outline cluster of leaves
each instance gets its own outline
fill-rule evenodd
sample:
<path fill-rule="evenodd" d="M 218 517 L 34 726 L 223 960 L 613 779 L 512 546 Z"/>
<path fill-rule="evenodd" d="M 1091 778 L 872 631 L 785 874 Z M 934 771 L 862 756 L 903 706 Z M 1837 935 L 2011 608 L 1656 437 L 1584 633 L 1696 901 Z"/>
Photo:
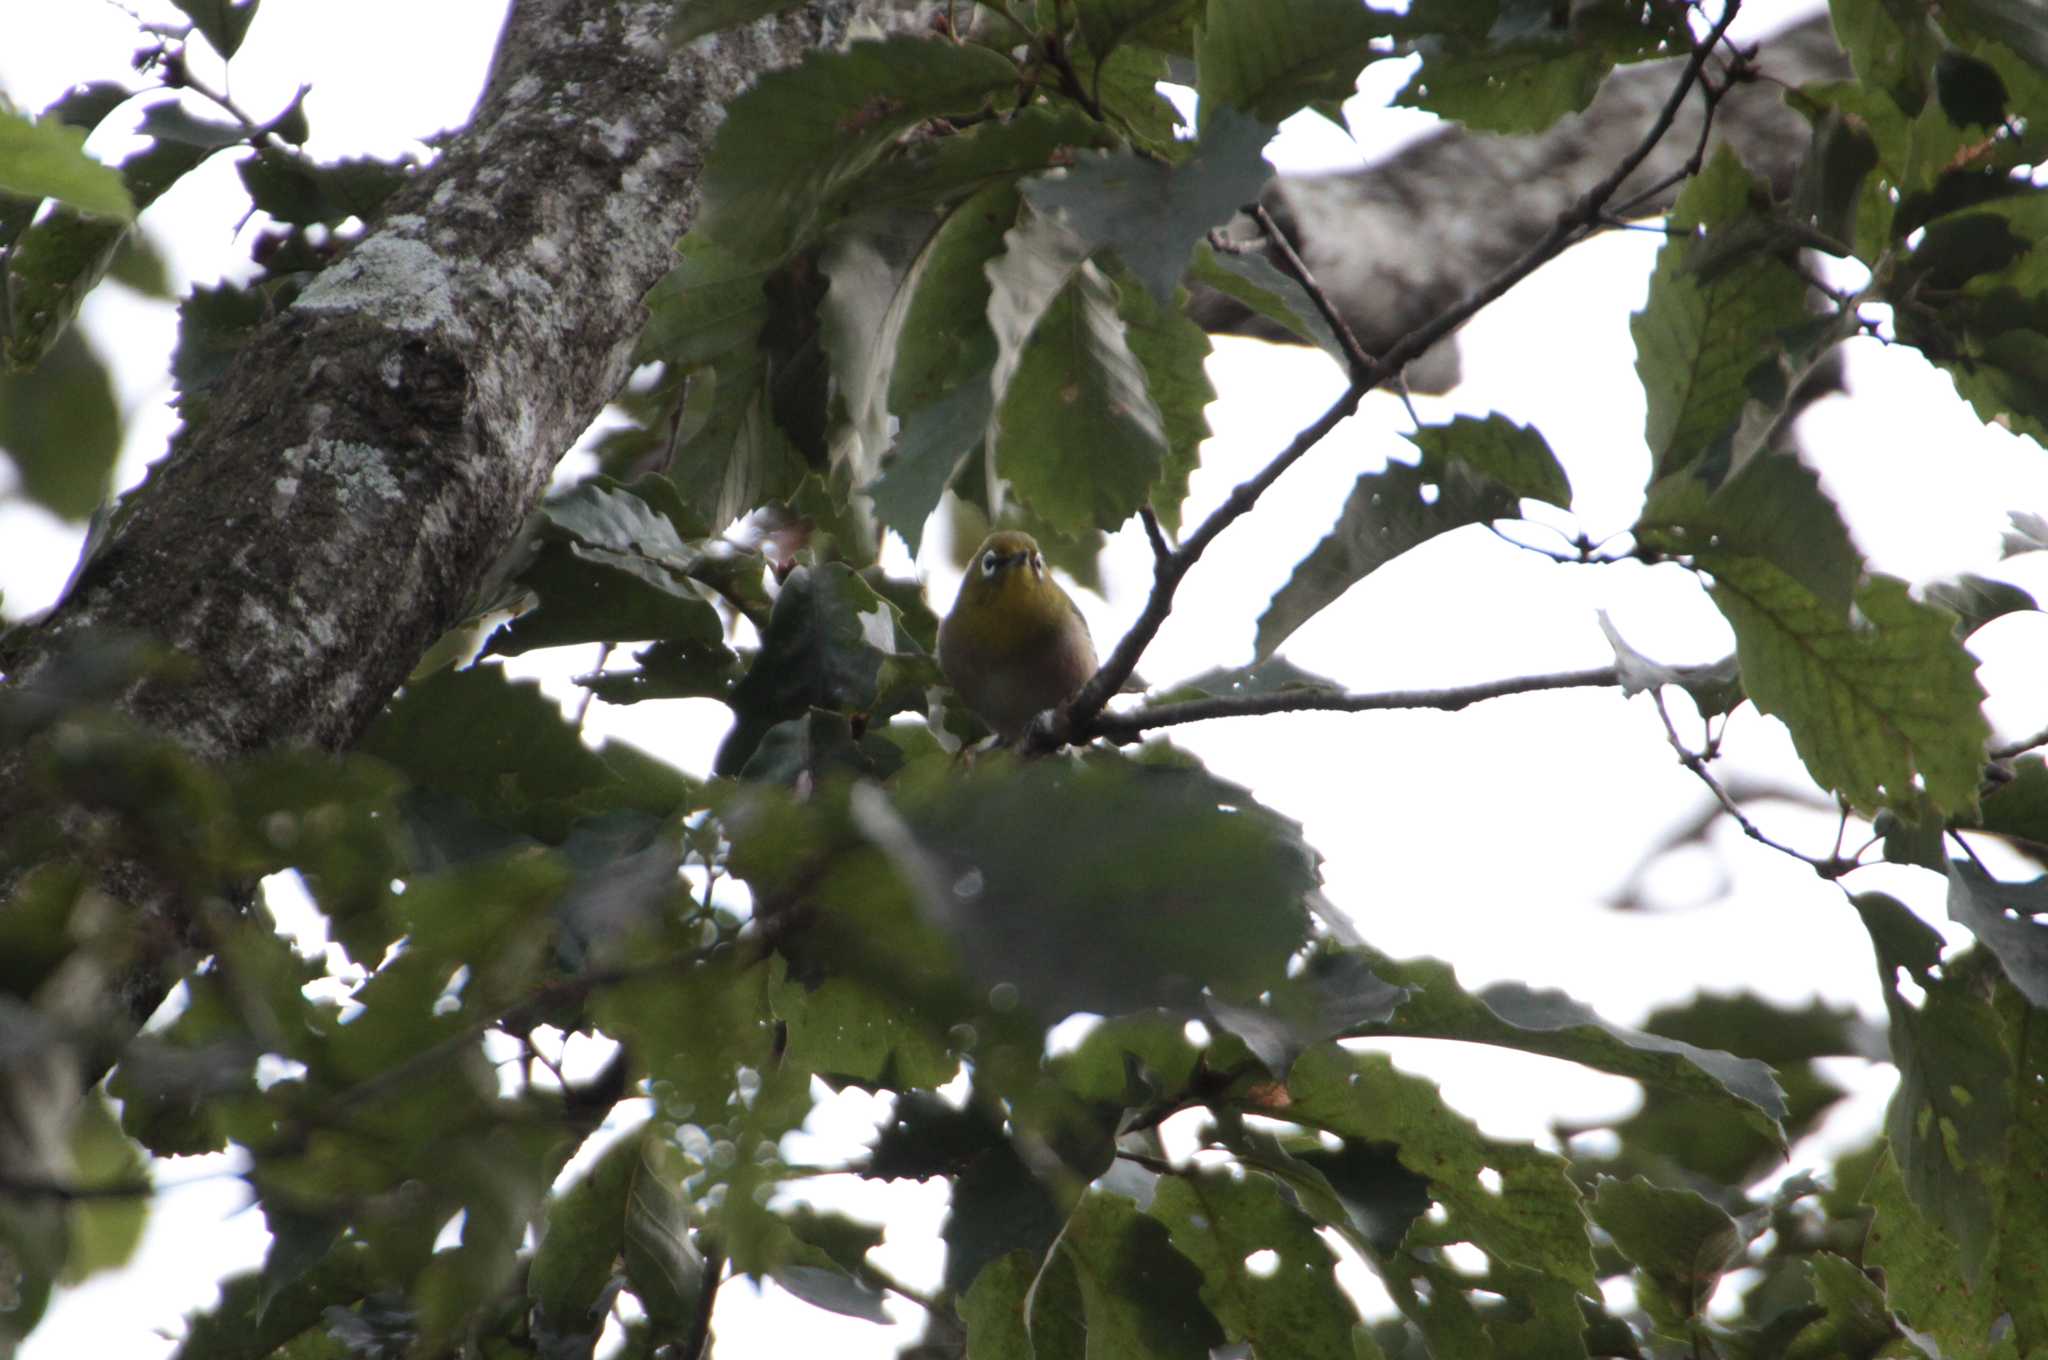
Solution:
<path fill-rule="evenodd" d="M 135 82 L 98 81 L 74 87 L 32 120 L 0 105 L 0 449 L 11 459 L 23 497 L 68 520 L 84 519 L 107 499 L 122 425 L 105 361 L 72 323 L 87 294 L 110 277 L 156 299 L 174 297 L 160 261 L 134 226 L 136 216 L 194 170 L 220 153 L 240 156 L 236 168 L 252 204 L 276 224 L 254 244 L 262 276 L 246 286 L 200 286 L 181 301 L 180 347 L 172 369 L 189 416 L 241 341 L 334 256 L 343 237 L 335 229 L 367 219 L 410 170 L 404 163 L 359 159 L 320 164 L 302 149 L 310 134 L 302 90 L 287 106 L 259 122 L 196 76 L 190 64 L 195 43 L 225 63 L 236 55 L 258 11 L 256 0 L 179 0 L 189 28 L 155 28 L 134 55 Z M 103 129 L 130 130 L 145 142 L 112 169 L 83 152 L 85 136 Z"/>
<path fill-rule="evenodd" d="M 1885 1033 L 1836 1012 L 1707 999 L 1626 1030 L 1565 997 L 1510 984 L 1469 992 L 1445 963 L 1384 957 L 1327 908 L 1300 828 L 1168 746 L 961 764 L 974 723 L 939 688 L 931 610 L 874 564 L 880 529 L 916 542 L 945 495 L 1032 530 L 1071 566 L 1143 506 L 1172 527 L 1204 432 L 1206 338 L 1180 311 L 1188 286 L 1216 287 L 1336 350 L 1302 280 L 1205 240 L 1262 182 L 1266 130 L 1299 107 L 1331 113 L 1369 60 L 1419 54 L 1407 101 L 1487 128 L 1525 131 L 1582 106 L 1609 66 L 1685 48 L 1684 12 L 1659 3 L 1583 7 L 1569 25 L 1521 0 L 1420 0 L 1398 15 L 1339 0 L 1079 0 L 975 8 L 973 23 L 816 54 L 735 101 L 706 168 L 701 219 L 650 302 L 646 371 L 592 478 L 544 507 L 508 576 L 517 613 L 485 655 L 594 642 L 636 644 L 633 664 L 583 681 L 599 701 L 711 698 L 734 717 L 708 780 L 616 743 L 592 747 L 550 699 L 489 663 L 421 671 L 354 754 L 204 766 L 106 713 L 149 653 L 105 638 L 0 709 L 52 816 L 6 827 L 9 859 L 33 864 L 0 922 L 5 1004 L 32 1040 L 118 1058 L 104 1095 L 44 1134 L 50 1181 L 0 1186 L 0 1249 L 17 1284 L 0 1329 L 32 1328 L 59 1273 L 104 1267 L 133 1244 L 140 1153 L 243 1149 L 273 1246 L 189 1327 L 181 1355 L 591 1354 L 609 1323 L 628 1356 L 699 1348 L 725 1272 L 771 1278 L 815 1306 L 876 1320 L 893 1282 L 868 1255 L 879 1234 L 791 1193 L 821 1171 L 951 1182 L 946 1265 L 926 1346 L 980 1356 L 1281 1356 L 2026 1355 L 2048 1345 L 2041 1298 L 2048 958 L 2041 884 L 2004 884 L 1941 853 L 1951 828 L 2048 846 L 2048 766 L 2030 759 L 1980 798 L 1986 732 L 1963 626 L 2032 601 L 1971 581 L 1926 594 L 1866 571 L 1832 505 L 1777 435 L 1801 378 L 1880 301 L 1985 414 L 2040 435 L 2038 193 L 2021 175 L 2048 120 L 2048 56 L 2001 0 L 1946 6 L 1940 31 L 1871 0 L 1836 5 L 1858 80 L 1798 94 L 1816 129 L 1800 196 L 1786 206 L 1724 154 L 1686 188 L 1636 329 L 1654 464 L 1636 543 L 1697 569 L 1736 632 L 1735 671 L 1670 670 L 1616 643 L 1625 686 L 1686 686 L 1709 718 L 1747 700 L 1784 721 L 1819 785 L 1885 822 L 1887 855 L 1938 870 L 1984 949 L 1944 962 L 1933 933 L 1886 897 L 1858 897 L 1891 1008 Z M 1382 563 L 1431 537 L 1572 495 L 1541 434 L 1499 415 L 1417 431 L 1418 462 L 1369 473 L 1260 622 L 1260 656 Z M 1571 1156 L 1489 1138 L 1361 1038 L 1477 1042 L 1623 1075 L 1655 1096 L 1608 1129 L 1560 1130 Z M 118 976 L 146 925 L 109 908 L 99 869 L 139 863 L 193 901 L 196 967 L 169 1022 L 123 1043 L 62 1011 L 80 975 Z M 1882 1146 L 1763 1196 L 1747 1190 L 1840 1099 L 1818 1061 L 1888 1054 L 1904 1077 Z M 244 181 L 280 221 L 334 225 L 352 199 L 273 145 L 285 121 L 214 144 L 165 111 L 153 149 L 263 144 Z M 783 1141 L 833 1088 L 891 1093 L 891 1121 L 852 1166 L 792 1166 Z M 340 962 L 303 959 L 221 891 L 290 868 L 327 922 Z M 187 303 L 179 380 L 202 396 L 210 355 L 272 283 Z M 1870 286 L 1812 313 L 1800 248 L 1862 261 Z M 106 220 L 56 209 L 8 248 L 18 296 L 37 231 L 76 241 Z M 1332 686 L 1272 663 L 1203 681 L 1212 694 Z M 1367 1323 L 1336 1271 L 1350 1257 L 1378 1276 L 1399 1315 Z M 683 6 L 677 39 L 776 7 L 739 0 Z M 1203 116 L 1184 138 L 1156 82 L 1192 69 Z M 238 39 L 254 6 L 192 6 L 223 55 Z M 597 1074 L 562 1071 L 563 1034 L 614 1044 Z M 1074 1013 L 1107 1017 L 1053 1057 L 1047 1030 Z M 1732 1316 L 1707 1309 L 1731 1272 L 1749 1281 Z"/>

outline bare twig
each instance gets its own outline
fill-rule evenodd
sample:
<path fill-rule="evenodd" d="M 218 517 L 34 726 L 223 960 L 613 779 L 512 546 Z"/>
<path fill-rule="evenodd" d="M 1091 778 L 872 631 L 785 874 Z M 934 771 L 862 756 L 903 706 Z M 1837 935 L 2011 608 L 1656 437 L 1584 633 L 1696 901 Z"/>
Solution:
<path fill-rule="evenodd" d="M 1661 690 L 1652 690 L 1651 695 L 1669 742 L 1681 763 L 1705 785 L 1726 813 L 1750 839 L 1805 864 L 1824 880 L 1834 882 L 1861 865 L 1857 859 L 1844 857 L 1839 853 L 1840 833 L 1838 828 L 1836 852 L 1826 857 L 1811 856 L 1766 834 L 1745 814 L 1708 768 L 1704 758 L 1686 746 L 1678 734 L 1663 700 Z"/>
<path fill-rule="evenodd" d="M 1340 311 L 1315 279 L 1289 239 L 1275 221 L 1263 203 L 1254 201 L 1244 209 L 1255 221 L 1273 249 L 1281 256 L 1288 274 L 1300 283 L 1339 342 L 1347 358 L 1350 376 L 1356 380 L 1371 372 L 1374 360 L 1364 349 Z"/>
<path fill-rule="evenodd" d="M 1164 535 L 1162 527 L 1153 508 L 1148 504 L 1139 508 L 1139 515 L 1145 529 L 1156 560 L 1164 560 L 1171 557 L 1172 549 Z"/>
<path fill-rule="evenodd" d="M 127 1181 L 101 1185 L 81 1185 L 32 1177 L 0 1176 L 0 1199 L 50 1199 L 68 1203 L 145 1198 L 155 1194 L 158 1188 L 147 1181 Z"/>
<path fill-rule="evenodd" d="M 1092 728 L 1096 734 L 1118 742 L 1134 741 L 1145 731 L 1218 718 L 1307 711 L 1359 712 L 1398 709 L 1457 711 L 1478 702 L 1510 695 L 1566 689 L 1618 687 L 1622 681 L 1613 665 L 1580 671 L 1524 676 L 1442 689 L 1360 693 L 1302 687 L 1255 695 L 1225 696 L 1167 704 L 1128 713 L 1104 713 Z"/>
<path fill-rule="evenodd" d="M 1221 532 L 1250 510 L 1275 481 L 1357 409 L 1364 396 L 1559 254 L 1597 228 L 1608 202 L 1669 131 L 1710 55 L 1740 10 L 1740 0 L 1731 0 L 1719 21 L 1689 59 L 1677 84 L 1640 143 L 1611 172 L 1558 217 L 1549 232 L 1515 262 L 1466 298 L 1404 336 L 1356 376 L 1344 394 L 1260 471 L 1238 485 L 1171 555 L 1155 560 L 1153 586 L 1142 613 L 1052 728 L 1029 739 L 1030 750 L 1043 751 L 1094 735 L 1109 697 L 1119 692 L 1168 615 L 1179 583 Z"/>
<path fill-rule="evenodd" d="M 1991 747 L 1988 754 L 1993 758 L 2001 760 L 2010 759 L 2044 746 L 2048 746 L 2048 727 L 2026 737 L 2010 742 Z"/>

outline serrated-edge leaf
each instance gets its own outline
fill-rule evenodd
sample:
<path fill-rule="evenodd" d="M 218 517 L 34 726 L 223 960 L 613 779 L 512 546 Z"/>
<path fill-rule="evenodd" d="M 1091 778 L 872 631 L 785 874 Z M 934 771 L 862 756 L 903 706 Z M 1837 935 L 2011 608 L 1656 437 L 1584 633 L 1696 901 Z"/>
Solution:
<path fill-rule="evenodd" d="M 1893 802 L 1909 808 L 1922 791 L 1944 813 L 1974 808 L 1989 729 L 1980 707 L 1984 694 L 1975 677 L 1976 662 L 1956 640 L 1948 611 L 1912 600 L 1903 582 L 1874 574 L 1856 592 L 1857 614 L 1844 619 L 1777 567 L 1753 558 L 1702 556 L 1701 563 L 1716 579 L 1711 594 L 1734 629 L 1745 688 L 1760 710 L 1784 721 L 1808 770 L 1819 783 L 1862 809 Z"/>

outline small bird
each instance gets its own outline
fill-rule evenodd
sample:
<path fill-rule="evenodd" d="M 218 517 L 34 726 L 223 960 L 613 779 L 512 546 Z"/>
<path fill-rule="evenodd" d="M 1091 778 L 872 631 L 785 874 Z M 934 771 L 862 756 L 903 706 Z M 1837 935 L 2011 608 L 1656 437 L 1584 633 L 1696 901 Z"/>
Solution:
<path fill-rule="evenodd" d="M 1088 627 L 1074 603 L 1052 578 L 1036 540 L 1021 531 L 1001 531 L 991 534 L 974 553 L 956 600 L 939 631 L 938 657 L 941 670 L 963 702 L 1007 744 L 1022 736 L 1038 714 L 1068 702 L 1094 673 L 1098 663 Z"/>

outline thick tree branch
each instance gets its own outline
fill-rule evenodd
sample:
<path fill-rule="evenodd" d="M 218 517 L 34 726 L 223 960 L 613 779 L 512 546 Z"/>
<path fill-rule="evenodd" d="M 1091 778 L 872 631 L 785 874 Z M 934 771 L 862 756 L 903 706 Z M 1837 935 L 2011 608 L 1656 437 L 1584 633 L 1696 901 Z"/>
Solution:
<path fill-rule="evenodd" d="M 1549 230 L 1514 262 L 1463 299 L 1394 342 L 1362 372 L 1355 375 L 1347 391 L 1264 468 L 1241 484 L 1169 555 L 1155 559 L 1153 588 L 1138 619 L 1056 722 L 1026 738 L 1030 750 L 1050 749 L 1092 735 L 1107 700 L 1120 690 L 1169 613 L 1180 581 L 1222 531 L 1251 509 L 1274 482 L 1354 411 L 1365 396 L 1542 266 L 1598 227 L 1607 204 L 1650 157 L 1675 123 L 1711 54 L 1740 10 L 1740 0 L 1729 0 L 1718 22 L 1698 44 L 1643 137 L 1615 167 L 1555 218 Z"/>
<path fill-rule="evenodd" d="M 32 686 L 54 675 L 66 655 L 105 637 L 150 636 L 188 661 L 179 679 L 143 678 L 119 696 L 117 708 L 195 755 L 216 760 L 279 746 L 345 747 L 358 736 L 431 642 L 468 612 L 474 591 L 547 486 L 554 466 L 627 376 L 646 290 L 671 266 L 673 241 L 689 226 L 700 169 L 727 104 L 761 73 L 843 40 L 858 12 L 888 20 L 880 0 L 814 0 L 786 14 L 671 51 L 663 39 L 673 0 L 518 0 L 509 13 L 490 80 L 469 127 L 392 199 L 368 233 L 247 343 L 144 486 L 126 500 L 106 539 L 47 618 L 9 633 L 0 666 L 8 686 Z M 145 864 L 114 863 L 103 881 L 135 916 L 138 954 L 127 977 L 68 988 L 63 1013 L 83 1029 L 120 1012 L 135 1024 L 161 1001 L 185 944 L 190 913 L 179 888 Z M 22 1056 L 0 1088 L 0 1174 L 31 1180 L 51 1174 L 50 1151 L 94 1061 L 69 1044 Z M 0 751 L 0 827 L 17 828 L 45 794 L 27 781 L 30 753 Z"/>

